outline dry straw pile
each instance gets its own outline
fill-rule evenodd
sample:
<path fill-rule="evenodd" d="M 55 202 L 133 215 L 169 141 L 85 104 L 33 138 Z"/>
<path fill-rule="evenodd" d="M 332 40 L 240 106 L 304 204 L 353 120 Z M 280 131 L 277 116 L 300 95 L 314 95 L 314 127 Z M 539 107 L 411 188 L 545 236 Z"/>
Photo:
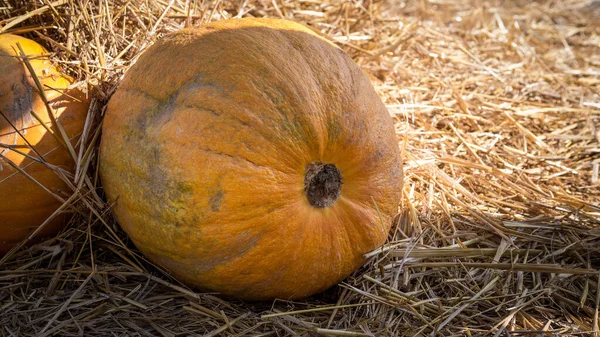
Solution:
<path fill-rule="evenodd" d="M 57 238 L 9 254 L 0 261 L 0 335 L 11 336 L 400 336 L 524 336 L 599 335 L 600 280 L 597 269 L 600 265 L 600 2 L 588 0 L 522 1 L 399 0 L 379 1 L 263 0 L 257 1 L 121 0 L 8 1 L 0 2 L 0 32 L 16 32 L 35 39 L 52 51 L 52 58 L 90 88 L 94 103 L 88 117 L 96 123 L 87 136 L 87 150 L 78 165 L 89 172 L 89 179 L 82 181 L 68 207 L 77 214 L 71 226 Z M 370 254 L 370 263 L 332 290 L 302 302 L 242 303 L 188 290 L 143 259 L 110 216 L 109 207 L 101 202 L 102 190 L 97 178 L 95 149 L 104 106 L 123 74 L 145 48 L 167 32 L 213 20 L 243 16 L 281 17 L 305 23 L 342 46 L 367 72 L 396 119 L 399 143 L 405 158 L 406 183 L 402 211 L 384 248 Z"/>

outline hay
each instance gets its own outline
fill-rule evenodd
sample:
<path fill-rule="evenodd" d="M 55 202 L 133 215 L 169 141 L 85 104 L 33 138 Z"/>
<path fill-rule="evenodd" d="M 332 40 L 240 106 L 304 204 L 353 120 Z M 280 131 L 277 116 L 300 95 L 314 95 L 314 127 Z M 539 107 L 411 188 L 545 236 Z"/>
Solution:
<path fill-rule="evenodd" d="M 37 40 L 53 52 L 53 58 L 89 88 L 94 101 L 83 150 L 78 156 L 79 172 L 90 172 L 73 180 L 75 193 L 65 207 L 78 211 L 72 225 L 59 236 L 32 247 L 12 252 L 0 261 L 0 334 L 8 336 L 101 336 L 317 336 L 520 336 L 599 335 L 600 279 L 596 270 L 600 265 L 600 2 L 585 0 L 527 2 L 523 1 L 439 0 L 405 1 L 236 1 L 194 2 L 179 0 L 118 1 L 47 0 L 41 1 L 5 1 L 0 4 L 0 31 L 19 33 Z M 402 207 L 386 245 L 369 255 L 369 262 L 337 287 L 302 302 L 242 303 L 187 289 L 146 261 L 128 241 L 102 202 L 95 161 L 98 131 L 104 106 L 127 68 L 160 36 L 176 29 L 233 16 L 283 17 L 305 23 L 337 43 L 364 68 L 396 119 L 399 141 L 405 160 L 406 183 Z"/>

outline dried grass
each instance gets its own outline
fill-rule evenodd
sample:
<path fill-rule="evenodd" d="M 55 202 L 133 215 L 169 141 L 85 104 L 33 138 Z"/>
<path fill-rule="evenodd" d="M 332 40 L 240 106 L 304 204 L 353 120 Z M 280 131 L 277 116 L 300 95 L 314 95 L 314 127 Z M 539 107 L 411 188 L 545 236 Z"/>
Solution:
<path fill-rule="evenodd" d="M 12 252 L 0 261 L 0 334 L 8 336 L 106 336 L 403 336 L 521 336 L 600 335 L 598 312 L 600 305 L 600 189 L 600 2 L 595 0 L 538 1 L 427 0 L 417 1 L 355 1 L 286 0 L 193 2 L 180 0 L 114 1 L 46 0 L 42 1 L 3 1 L 0 6 L 0 32 L 21 33 L 44 44 L 68 72 L 90 88 L 94 101 L 84 139 L 87 146 L 77 154 L 78 172 L 71 180 L 75 194 L 64 207 L 78 211 L 72 225 L 58 237 L 32 247 Z M 386 245 L 369 255 L 369 263 L 337 287 L 304 301 L 259 303 L 229 301 L 185 288 L 146 261 L 127 240 L 98 195 L 101 191 L 96 170 L 96 148 L 102 111 L 122 75 L 144 49 L 163 34 L 187 26 L 234 16 L 284 17 L 307 24 L 339 44 L 365 69 L 396 119 L 399 142 L 405 158 L 406 183 L 402 210 Z"/>

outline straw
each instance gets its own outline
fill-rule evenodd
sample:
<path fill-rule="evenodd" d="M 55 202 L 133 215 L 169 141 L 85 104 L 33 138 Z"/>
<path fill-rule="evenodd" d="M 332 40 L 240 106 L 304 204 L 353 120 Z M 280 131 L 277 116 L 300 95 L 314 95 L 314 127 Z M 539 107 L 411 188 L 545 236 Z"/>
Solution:
<path fill-rule="evenodd" d="M 52 239 L 11 252 L 0 263 L 0 335 L 15 336 L 44 335 L 215 336 L 600 336 L 598 328 L 600 247 L 600 49 L 600 6 L 593 0 L 519 2 L 463 0 L 451 1 L 342 0 L 270 1 L 88 1 L 68 0 L 64 1 L 9 1 L 0 6 L 0 31 L 18 33 L 42 43 L 52 54 L 51 59 L 79 82 L 74 85 L 89 89 L 93 103 L 80 144 L 69 150 L 78 164 L 75 176 L 48 165 L 66 180 L 74 195 L 62 207 L 76 213 L 67 229 Z M 127 70 L 149 46 L 165 34 L 188 26 L 233 17 L 284 17 L 305 24 L 337 44 L 362 67 L 393 116 L 405 167 L 404 197 L 386 245 L 365 255 L 366 265 L 332 289 L 304 300 L 246 303 L 190 289 L 144 258 L 111 216 L 111 206 L 104 202 L 97 170 L 97 151 L 104 108 Z M 54 135 L 64 140 L 59 124 Z"/>

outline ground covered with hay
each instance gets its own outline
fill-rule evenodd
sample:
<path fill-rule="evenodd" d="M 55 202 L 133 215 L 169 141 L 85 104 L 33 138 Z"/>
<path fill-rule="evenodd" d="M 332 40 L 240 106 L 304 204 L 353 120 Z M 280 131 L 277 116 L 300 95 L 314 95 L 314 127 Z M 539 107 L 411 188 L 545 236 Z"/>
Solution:
<path fill-rule="evenodd" d="M 86 150 L 78 165 L 89 172 L 89 179 L 81 179 L 68 208 L 77 212 L 70 227 L 54 239 L 9 253 L 0 260 L 0 336 L 426 336 L 531 336 L 600 335 L 598 312 L 600 305 L 600 133 L 600 1 L 585 0 L 525 2 L 472 0 L 372 1 L 186 1 L 182 0 L 82 1 L 78 0 L 34 1 L 0 1 L 0 32 L 18 33 L 36 40 L 52 52 L 52 58 L 87 87 L 94 101 L 88 117 L 94 123 L 85 136 Z M 304 23 L 341 46 L 365 70 L 396 120 L 398 143 L 403 153 L 406 174 L 403 203 L 386 246 L 370 254 L 368 263 L 348 279 L 323 294 L 296 302 L 244 303 L 190 290 L 143 259 L 112 218 L 97 177 L 96 150 L 104 107 L 125 71 L 132 65 L 143 50 L 167 32 L 227 17 L 282 17 Z"/>

